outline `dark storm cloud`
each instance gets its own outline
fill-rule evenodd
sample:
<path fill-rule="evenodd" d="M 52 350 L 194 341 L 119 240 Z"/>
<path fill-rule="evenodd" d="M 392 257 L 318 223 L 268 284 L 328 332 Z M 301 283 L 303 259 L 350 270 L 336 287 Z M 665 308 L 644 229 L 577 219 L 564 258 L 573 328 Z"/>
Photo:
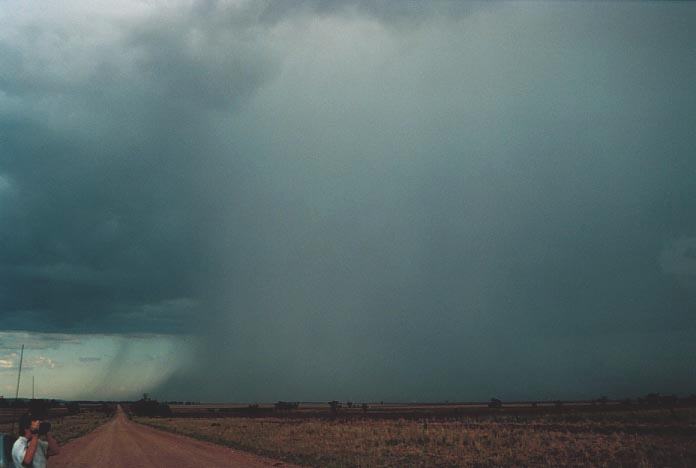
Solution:
<path fill-rule="evenodd" d="M 215 362 L 222 352 L 230 369 L 210 377 L 221 386 L 233 381 L 228 398 L 274 399 L 303 394 L 306 398 L 455 398 L 463 394 L 486 398 L 494 394 L 512 398 L 639 394 L 647 388 L 691 388 L 689 336 L 694 334 L 694 288 L 659 265 L 675 239 L 694 237 L 692 136 L 688 125 L 695 100 L 689 84 L 696 65 L 686 52 L 691 26 L 677 10 L 630 10 L 591 4 L 569 8 L 540 4 L 540 9 L 512 8 L 479 16 L 464 24 L 422 23 L 408 49 L 408 60 L 384 65 L 390 53 L 375 54 L 369 28 L 364 39 L 295 65 L 306 81 L 295 87 L 291 62 L 276 95 L 270 89 L 259 113 L 267 118 L 256 130 L 257 177 L 267 183 L 258 193 L 261 208 L 249 226 L 260 235 L 248 247 L 253 259 L 230 293 L 218 297 L 232 312 L 213 329 L 200 351 L 201 362 Z M 210 371 L 196 367 L 168 381 L 160 390 L 188 389 Z M 320 69 L 302 68 L 314 59 L 331 72 L 327 79 Z M 217 389 L 194 389 L 212 399 Z"/>
<path fill-rule="evenodd" d="M 4 328 L 46 331 L 182 331 L 182 316 L 196 309 L 195 289 L 198 277 L 214 267 L 205 262 L 199 234 L 209 228 L 216 211 L 206 186 L 216 176 L 210 172 L 222 162 L 206 142 L 205 126 L 211 112 L 231 112 L 273 73 L 273 60 L 239 8 L 213 5 L 159 9 L 132 20 L 116 19 L 106 25 L 115 31 L 94 31 L 88 19 L 60 17 L 53 21 L 24 21 L 20 14 L 13 25 L 20 38 L 7 37 L 1 47 L 0 95 L 8 108 L 1 114 L 0 171 L 3 180 L 0 219 L 1 304 Z M 95 44 L 79 45 L 85 35 Z M 37 27 L 37 34 L 27 33 Z"/>
<path fill-rule="evenodd" d="M 690 4 L 499 4 L 484 8 L 458 2 L 299 1 L 295 2 L 204 2 L 153 7 L 138 1 L 110 10 L 29 11 L 6 17 L 0 37 L 0 305 L 3 329 L 90 333 L 191 333 L 197 337 L 192 367 L 181 369 L 158 390 L 172 398 L 229 399 L 385 399 L 556 398 L 684 390 L 694 383 L 687 356 L 693 349 L 695 302 L 693 248 L 696 232 L 693 136 L 696 67 Z M 120 365 L 116 356 L 104 375 Z"/>

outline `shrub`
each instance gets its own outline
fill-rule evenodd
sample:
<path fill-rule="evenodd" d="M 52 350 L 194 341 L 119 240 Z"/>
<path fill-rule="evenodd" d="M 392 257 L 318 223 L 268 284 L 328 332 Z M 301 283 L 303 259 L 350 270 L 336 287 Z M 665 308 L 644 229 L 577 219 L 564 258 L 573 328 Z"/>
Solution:
<path fill-rule="evenodd" d="M 69 402 L 65 404 L 67 411 L 67 413 L 72 415 L 77 414 L 80 412 L 80 407 L 78 402 Z"/>
<path fill-rule="evenodd" d="M 275 405 L 275 409 L 279 411 L 287 411 L 297 409 L 299 406 L 299 402 L 294 402 L 278 401 Z"/>

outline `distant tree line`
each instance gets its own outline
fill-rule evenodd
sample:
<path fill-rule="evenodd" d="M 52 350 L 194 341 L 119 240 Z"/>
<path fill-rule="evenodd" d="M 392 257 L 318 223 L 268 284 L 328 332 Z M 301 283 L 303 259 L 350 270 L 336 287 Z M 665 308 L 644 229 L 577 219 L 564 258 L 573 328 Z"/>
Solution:
<path fill-rule="evenodd" d="M 157 417 L 169 417 L 173 415 L 170 407 L 167 403 L 159 402 L 155 399 L 151 399 L 148 394 L 144 394 L 142 398 L 130 405 L 130 412 L 136 416 Z"/>

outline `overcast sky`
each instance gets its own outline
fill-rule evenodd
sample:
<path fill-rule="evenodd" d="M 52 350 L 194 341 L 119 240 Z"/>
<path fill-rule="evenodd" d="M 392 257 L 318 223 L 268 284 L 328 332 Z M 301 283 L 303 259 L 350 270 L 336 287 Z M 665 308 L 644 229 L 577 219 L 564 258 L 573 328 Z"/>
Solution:
<path fill-rule="evenodd" d="M 30 392 L 30 375 L 40 379 L 42 395 L 70 398 L 130 398 L 148 390 L 160 398 L 224 401 L 329 400 L 447 400 L 623 397 L 655 392 L 696 393 L 696 5 L 684 2 L 490 3 L 335 0 L 281 1 L 0 1 L 0 394 L 13 395 L 19 344 L 26 343 L 28 369 L 21 393 Z"/>

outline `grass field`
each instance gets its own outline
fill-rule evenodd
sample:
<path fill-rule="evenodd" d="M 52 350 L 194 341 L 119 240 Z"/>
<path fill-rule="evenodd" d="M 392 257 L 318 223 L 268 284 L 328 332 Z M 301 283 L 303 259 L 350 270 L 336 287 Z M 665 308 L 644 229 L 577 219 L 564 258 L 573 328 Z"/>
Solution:
<path fill-rule="evenodd" d="M 364 419 L 260 418 L 133 418 L 139 422 L 163 429 L 297 463 L 313 466 L 603 466 L 662 466 L 683 467 L 696 466 L 696 410 L 692 408 L 672 409 L 644 409 L 629 411 L 539 414 L 522 418 L 517 417 L 461 418 L 448 420 Z"/>
<path fill-rule="evenodd" d="M 92 411 L 72 415 L 68 415 L 49 419 L 52 425 L 52 432 L 59 444 L 63 444 L 75 438 L 85 435 L 110 419 L 111 418 L 100 412 Z M 6 433 L 10 433 L 12 428 L 12 423 L 2 423 L 0 426 L 0 432 Z M 15 431 L 18 429 L 15 424 Z"/>

